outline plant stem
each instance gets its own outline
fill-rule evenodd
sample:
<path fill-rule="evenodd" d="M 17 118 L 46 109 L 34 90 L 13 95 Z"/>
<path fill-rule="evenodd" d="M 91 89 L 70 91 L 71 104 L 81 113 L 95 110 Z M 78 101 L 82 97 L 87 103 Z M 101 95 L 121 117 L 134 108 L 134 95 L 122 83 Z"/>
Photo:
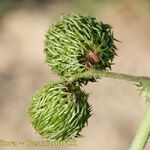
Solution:
<path fill-rule="evenodd" d="M 103 77 L 117 79 L 129 81 L 134 82 L 150 83 L 150 77 L 142 76 L 137 76 L 125 74 L 112 72 L 103 71 L 91 70 L 93 69 L 86 71 L 82 73 L 79 73 L 74 75 L 69 78 L 69 82 L 71 83 L 78 80 L 79 79 L 86 78 L 90 78 L 94 77 L 98 78 Z"/>
<path fill-rule="evenodd" d="M 134 139 L 132 144 L 130 148 L 130 150 L 144 150 L 145 147 L 147 142 L 150 135 L 150 103 L 149 105 L 145 115 L 144 119 L 138 131 L 136 137 L 135 135 L 135 139 Z"/>
<path fill-rule="evenodd" d="M 99 71 L 91 69 L 92 70 L 84 71 L 86 72 L 76 74 L 70 77 L 68 81 L 71 83 L 78 80 L 79 79 L 83 79 L 95 77 L 95 78 L 99 78 L 103 77 L 117 79 L 129 81 L 134 82 L 142 83 L 146 83 L 150 84 L 150 77 L 142 76 L 137 76 L 125 74 L 112 72 L 103 71 Z M 142 123 L 132 144 L 130 150 L 144 150 L 145 147 L 147 142 L 150 135 L 150 103 L 149 106 L 144 118 L 143 122 Z"/>

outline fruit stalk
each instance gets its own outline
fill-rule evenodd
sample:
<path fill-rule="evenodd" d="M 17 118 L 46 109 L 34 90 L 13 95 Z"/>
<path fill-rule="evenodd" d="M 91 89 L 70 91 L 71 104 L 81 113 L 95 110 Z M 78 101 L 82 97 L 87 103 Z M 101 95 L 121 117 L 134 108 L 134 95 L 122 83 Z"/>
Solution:
<path fill-rule="evenodd" d="M 148 108 L 145 114 L 145 116 L 142 123 L 141 124 L 141 125 L 138 131 L 137 132 L 137 133 L 134 139 L 130 148 L 130 150 L 144 150 L 145 147 L 150 135 L 150 104 L 148 104 Z"/>
<path fill-rule="evenodd" d="M 79 79 L 86 78 L 90 78 L 92 77 L 101 78 L 101 77 L 110 78 L 124 80 L 133 82 L 142 83 L 150 83 L 150 78 L 145 76 L 139 76 L 131 75 L 120 73 L 112 72 L 102 71 L 91 69 L 91 70 L 83 72 L 84 73 L 80 73 L 73 75 L 69 78 L 69 82 L 71 83 L 78 80 Z"/>

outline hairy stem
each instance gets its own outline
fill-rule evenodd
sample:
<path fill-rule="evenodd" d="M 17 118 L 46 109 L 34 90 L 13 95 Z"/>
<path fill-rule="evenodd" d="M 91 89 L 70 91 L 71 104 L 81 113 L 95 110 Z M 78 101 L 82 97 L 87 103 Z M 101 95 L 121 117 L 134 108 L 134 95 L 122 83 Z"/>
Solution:
<path fill-rule="evenodd" d="M 140 127 L 137 133 L 137 135 L 136 135 L 134 140 L 133 141 L 132 146 L 131 144 L 130 150 L 144 150 L 145 147 L 147 142 L 150 135 L 150 103 L 149 105 L 145 115 L 143 122 L 142 122 Z"/>
<path fill-rule="evenodd" d="M 137 76 L 125 74 L 112 72 L 102 71 L 92 70 L 88 70 L 90 71 L 84 71 L 86 72 L 76 74 L 70 77 L 69 80 L 70 83 L 79 80 L 77 79 L 85 78 L 89 78 L 94 77 L 98 78 L 103 77 L 117 79 L 129 81 L 134 82 L 150 83 L 150 77 L 142 76 Z"/>

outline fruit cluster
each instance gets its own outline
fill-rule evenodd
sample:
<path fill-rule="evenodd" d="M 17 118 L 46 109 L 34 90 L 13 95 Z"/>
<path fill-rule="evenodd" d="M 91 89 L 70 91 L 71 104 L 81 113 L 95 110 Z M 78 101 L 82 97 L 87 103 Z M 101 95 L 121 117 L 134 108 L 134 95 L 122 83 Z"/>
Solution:
<path fill-rule="evenodd" d="M 115 40 L 110 25 L 101 22 L 97 22 L 95 18 L 82 16 L 75 16 L 70 15 L 62 17 L 61 21 L 51 27 L 48 31 L 46 35 L 45 47 L 44 52 L 46 55 L 46 61 L 53 71 L 58 75 L 64 79 L 66 79 L 74 74 L 83 72 L 90 69 L 105 70 L 111 69 L 113 59 L 116 54 L 116 48 L 114 44 Z M 88 94 L 81 90 L 81 87 L 78 81 L 69 84 L 63 81 L 55 83 L 51 83 L 47 84 L 39 89 L 34 95 L 30 104 L 29 109 L 29 114 L 31 122 L 37 132 L 41 135 L 49 140 L 68 140 L 79 136 L 82 129 L 86 124 L 88 119 L 91 115 L 91 107 L 88 103 Z M 86 79 L 86 82 L 90 81 L 94 81 L 96 79 Z M 83 83 L 85 81 L 80 81 Z"/>

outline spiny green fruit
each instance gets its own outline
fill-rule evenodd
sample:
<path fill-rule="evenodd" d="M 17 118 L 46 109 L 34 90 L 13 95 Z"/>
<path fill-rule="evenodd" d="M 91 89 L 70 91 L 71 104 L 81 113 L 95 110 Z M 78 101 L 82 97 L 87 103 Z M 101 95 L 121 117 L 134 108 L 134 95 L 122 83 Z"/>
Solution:
<path fill-rule="evenodd" d="M 71 85 L 73 86 L 67 86 L 62 82 L 58 83 L 51 83 L 46 85 L 42 87 L 37 91 L 33 97 L 29 107 L 29 116 L 32 124 L 37 132 L 42 136 L 48 139 L 48 140 L 55 141 L 67 140 L 80 136 L 80 132 L 85 125 L 86 125 L 87 121 L 90 116 L 91 108 L 87 101 L 88 99 L 88 94 L 87 94 L 81 90 L 79 86 Z"/>
<path fill-rule="evenodd" d="M 145 99 L 146 101 L 150 102 L 150 84 L 144 83 L 139 84 L 141 85 L 137 85 L 141 88 L 139 88 L 141 92 L 141 94 Z"/>
<path fill-rule="evenodd" d="M 116 49 L 117 49 L 114 44 L 115 39 L 114 39 L 112 31 L 110 25 L 102 23 L 103 22 L 97 22 L 95 18 L 82 16 L 69 15 L 67 16 L 63 16 L 59 22 L 55 25 L 51 26 L 46 35 L 45 47 L 44 51 L 46 55 L 46 61 L 53 71 L 59 75 L 64 77 L 68 77 L 72 75 L 72 74 L 84 72 L 84 71 L 92 68 L 100 70 L 106 70 L 111 69 L 112 62 L 114 57 L 116 54 Z"/>

